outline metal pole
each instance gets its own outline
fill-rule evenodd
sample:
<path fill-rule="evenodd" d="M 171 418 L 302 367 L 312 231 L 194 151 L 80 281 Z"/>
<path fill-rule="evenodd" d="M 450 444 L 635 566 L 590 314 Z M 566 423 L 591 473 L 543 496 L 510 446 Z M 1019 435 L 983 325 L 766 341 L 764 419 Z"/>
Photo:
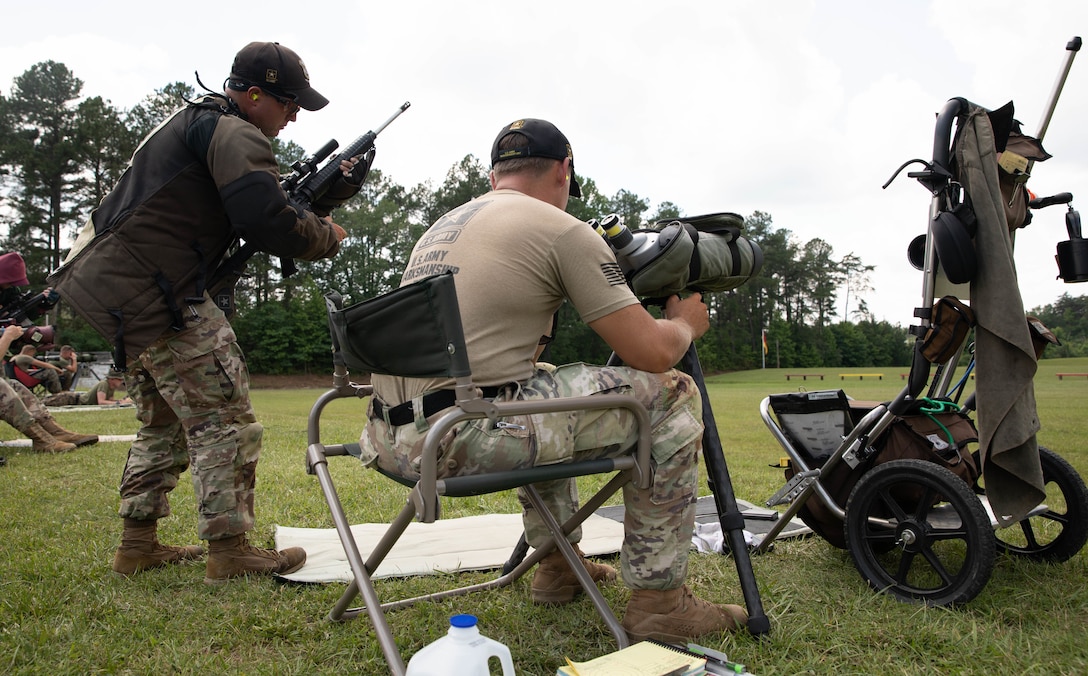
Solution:
<path fill-rule="evenodd" d="M 1068 75 L 1073 61 L 1082 44 L 1081 38 L 1076 36 L 1067 43 L 1065 56 L 1057 78 L 1044 108 L 1043 116 L 1038 130 L 1035 136 L 1041 144 L 1047 130 Z M 1030 175 L 1035 160 L 1030 160 L 1027 166 L 1026 173 Z"/>

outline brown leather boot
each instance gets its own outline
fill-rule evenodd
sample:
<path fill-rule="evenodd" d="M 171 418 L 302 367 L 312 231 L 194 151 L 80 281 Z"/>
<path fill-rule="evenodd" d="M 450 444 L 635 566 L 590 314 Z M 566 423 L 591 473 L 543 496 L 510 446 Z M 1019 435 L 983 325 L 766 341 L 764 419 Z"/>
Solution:
<path fill-rule="evenodd" d="M 98 435 L 85 435 L 71 432 L 60 427 L 53 418 L 47 418 L 39 421 L 39 424 L 56 439 L 73 444 L 77 447 L 88 445 L 93 445 L 99 441 Z"/>
<path fill-rule="evenodd" d="M 575 575 L 560 552 L 556 550 L 544 557 L 539 563 L 531 584 L 532 601 L 537 604 L 558 605 L 569 603 L 584 591 Z M 576 553 L 581 557 L 583 565 L 595 583 L 610 582 L 616 578 L 616 570 L 610 566 L 593 562 L 586 559 L 579 547 L 575 546 Z"/>
<path fill-rule="evenodd" d="M 209 540 L 209 553 L 204 583 L 212 585 L 223 584 L 234 578 L 251 574 L 287 574 L 298 570 L 305 563 L 306 553 L 302 548 L 292 547 L 280 551 L 258 548 L 249 544 L 245 535 L 241 535 L 218 540 Z"/>
<path fill-rule="evenodd" d="M 163 545 L 157 541 L 157 521 L 125 518 L 121 544 L 115 552 L 112 569 L 116 573 L 123 576 L 130 576 L 145 570 L 185 561 L 198 559 L 204 552 L 203 548 L 197 545 L 190 545 L 182 547 Z"/>
<path fill-rule="evenodd" d="M 32 440 L 32 450 L 37 453 L 60 453 L 72 451 L 77 445 L 57 439 L 36 422 L 34 422 L 18 429 Z"/>
<path fill-rule="evenodd" d="M 651 639 L 673 643 L 682 643 L 705 634 L 724 631 L 735 631 L 746 625 L 748 618 L 747 612 L 738 605 L 718 605 L 696 598 L 685 584 L 678 588 L 667 590 L 651 590 L 637 589 L 633 591 L 621 623 L 633 642 Z"/>

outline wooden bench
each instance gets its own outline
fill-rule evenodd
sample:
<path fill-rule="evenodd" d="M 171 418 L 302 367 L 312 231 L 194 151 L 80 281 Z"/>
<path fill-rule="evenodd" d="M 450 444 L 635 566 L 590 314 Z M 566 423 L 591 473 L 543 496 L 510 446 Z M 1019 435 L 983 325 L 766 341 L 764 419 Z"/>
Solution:
<path fill-rule="evenodd" d="M 909 375 L 909 373 L 901 373 L 900 376 L 901 376 L 901 380 L 905 380 Z M 975 379 L 975 374 L 973 371 L 970 375 L 970 379 L 973 380 Z M 1079 374 L 1073 374 L 1076 375 L 1081 375 Z M 1088 375 L 1088 374 L 1084 374 L 1084 375 Z"/>
<path fill-rule="evenodd" d="M 792 377 L 800 377 L 804 380 L 807 380 L 807 377 L 817 377 L 821 380 L 824 380 L 824 374 L 786 374 L 785 376 L 788 382 Z"/>
<path fill-rule="evenodd" d="M 1060 381 L 1061 380 L 1066 377 L 1083 377 L 1088 378 L 1088 373 L 1057 373 L 1056 375 Z"/>
<path fill-rule="evenodd" d="M 846 377 L 857 377 L 860 381 L 866 377 L 876 377 L 881 380 L 882 380 L 884 373 L 851 373 L 841 374 L 840 372 L 840 379 L 844 381 Z"/>

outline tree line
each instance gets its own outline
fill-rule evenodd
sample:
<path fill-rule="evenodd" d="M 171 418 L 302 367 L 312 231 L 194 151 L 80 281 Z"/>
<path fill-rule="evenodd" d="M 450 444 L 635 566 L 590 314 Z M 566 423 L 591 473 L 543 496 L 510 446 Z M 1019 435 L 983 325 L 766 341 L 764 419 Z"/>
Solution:
<path fill-rule="evenodd" d="M 3 251 L 19 251 L 27 262 L 29 280 L 35 288 L 43 287 L 46 276 L 60 265 L 69 242 L 123 171 L 138 142 L 183 103 L 199 95 L 189 84 L 170 83 L 127 110 L 99 97 L 84 97 L 83 84 L 64 64 L 48 61 L 36 64 L 15 79 L 7 95 L 0 91 L 0 221 Z M 861 294 L 870 290 L 868 274 L 874 269 L 851 253 L 839 257 L 826 241 L 816 238 L 803 242 L 787 229 L 774 227 L 770 213 L 758 211 L 746 216 L 745 235 L 765 252 L 763 269 L 736 290 L 706 295 L 712 327 L 697 345 L 703 369 L 709 372 L 767 367 L 905 366 L 910 362 L 911 344 L 906 328 L 873 319 Z M 300 273 L 285 278 L 267 255 L 254 257 L 237 290 L 238 313 L 233 321 L 252 372 L 274 374 L 329 371 L 331 362 L 323 293 L 336 289 L 355 302 L 395 288 L 416 239 L 443 213 L 489 190 L 486 166 L 468 154 L 450 168 L 443 180 L 405 188 L 374 169 L 360 193 L 333 214 L 348 233 L 338 256 L 324 261 L 299 263 Z M 591 177 L 580 176 L 583 199 L 571 201 L 568 211 L 583 221 L 616 212 L 630 227 L 683 217 L 681 206 L 665 201 L 652 208 L 649 200 L 622 189 L 612 196 L 603 195 Z M 605 361 L 609 350 L 568 307 L 563 307 L 550 353 L 552 361 Z M 109 350 L 109 345 L 62 303 L 50 317 L 63 341 L 83 350 Z M 272 143 L 284 170 L 307 154 L 300 146 L 274 139 Z M 1063 297 L 1053 312 L 1063 320 L 1086 317 L 1082 299 Z M 1054 325 L 1076 327 L 1078 339 L 1064 341 L 1066 352 L 1084 353 L 1088 326 L 1071 321 Z M 853 296 L 852 322 L 834 320 L 840 289 Z"/>

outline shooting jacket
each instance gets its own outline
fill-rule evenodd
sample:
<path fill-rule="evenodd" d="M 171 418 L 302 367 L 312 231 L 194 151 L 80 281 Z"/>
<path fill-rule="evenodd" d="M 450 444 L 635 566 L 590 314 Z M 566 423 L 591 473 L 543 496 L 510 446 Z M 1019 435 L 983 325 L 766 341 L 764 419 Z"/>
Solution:
<path fill-rule="evenodd" d="M 181 330 L 183 313 L 191 312 L 187 306 L 209 301 L 206 284 L 238 237 L 279 257 L 312 260 L 334 256 L 340 247 L 332 226 L 313 212 L 294 206 L 280 186 L 278 165 L 269 141 L 259 129 L 234 113 L 223 96 L 213 95 L 178 111 L 143 139 L 118 183 L 95 210 L 63 265 L 49 277 L 49 282 L 70 306 L 113 344 L 118 365 L 122 367 L 165 333 Z"/>

